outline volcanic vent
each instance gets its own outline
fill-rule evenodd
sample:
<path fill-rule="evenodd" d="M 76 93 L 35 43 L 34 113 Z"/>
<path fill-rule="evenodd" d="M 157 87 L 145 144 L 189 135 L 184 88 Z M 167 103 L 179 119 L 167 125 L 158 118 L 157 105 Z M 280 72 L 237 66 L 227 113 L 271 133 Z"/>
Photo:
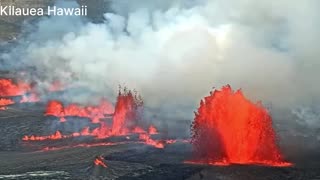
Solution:
<path fill-rule="evenodd" d="M 259 103 L 255 104 L 246 99 L 241 90 L 234 92 L 231 87 L 228 85 L 219 90 L 215 90 L 212 92 L 200 102 L 200 106 L 197 113 L 195 113 L 195 119 L 192 126 L 192 141 L 196 160 L 192 161 L 194 163 L 201 163 L 226 165 L 231 164 L 260 164 L 274 166 L 287 166 L 291 164 L 285 162 L 277 145 L 275 132 L 272 126 L 272 119 L 267 110 Z"/>
<path fill-rule="evenodd" d="M 91 137 L 97 140 L 101 140 L 114 137 L 126 137 L 126 140 L 131 140 L 130 136 L 138 135 L 139 143 L 143 143 L 159 148 L 164 148 L 165 144 L 172 144 L 177 140 L 156 140 L 152 139 L 152 136 L 158 134 L 157 128 L 151 124 L 143 121 L 143 102 L 142 97 L 135 92 L 130 91 L 126 88 L 119 90 L 117 100 L 115 107 L 105 99 L 101 100 L 99 105 L 95 106 L 83 106 L 76 104 L 65 105 L 61 102 L 54 100 L 49 101 L 46 108 L 45 116 L 51 116 L 56 120 L 58 117 L 58 122 L 52 122 L 59 125 L 58 127 L 64 127 L 68 121 L 83 118 L 90 120 L 90 124 L 85 126 L 79 131 L 70 133 L 66 133 L 58 129 L 52 134 L 39 136 L 35 135 L 26 135 L 21 139 L 24 141 L 43 141 L 67 139 L 81 137 Z M 114 143 L 99 143 L 94 145 L 111 145 Z M 55 147 L 46 147 L 42 150 L 58 149 Z M 123 142 L 119 142 L 119 144 L 124 143 L 128 143 L 128 141 Z M 57 148 L 61 149 L 61 146 Z"/>

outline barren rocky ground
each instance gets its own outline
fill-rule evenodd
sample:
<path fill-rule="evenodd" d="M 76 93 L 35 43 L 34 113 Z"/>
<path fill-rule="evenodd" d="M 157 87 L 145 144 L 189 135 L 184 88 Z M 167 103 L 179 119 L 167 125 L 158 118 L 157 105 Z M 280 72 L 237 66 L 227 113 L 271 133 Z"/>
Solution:
<path fill-rule="evenodd" d="M 192 180 L 203 179 L 234 180 L 265 180 L 290 179 L 313 180 L 320 179 L 320 167 L 316 160 L 313 164 L 296 164 L 295 166 L 283 168 L 277 167 L 249 166 L 238 165 L 228 166 L 216 166 L 194 165 L 183 163 L 191 157 L 191 148 L 189 144 L 185 143 L 180 143 L 169 145 L 164 149 L 158 149 L 145 145 L 138 144 L 133 141 L 127 141 L 127 143 L 110 146 L 80 147 L 72 146 L 83 142 L 94 144 L 96 141 L 85 139 L 70 139 L 57 141 L 35 142 L 24 142 L 20 139 L 26 134 L 42 134 L 48 131 L 51 119 L 42 115 L 43 107 L 41 104 L 31 104 L 22 106 L 11 106 L 7 111 L 0 111 L 0 179 L 160 179 L 188 179 Z M 93 162 L 97 156 L 102 156 L 108 167 L 95 166 Z M 46 146 L 61 147 L 65 148 L 47 151 L 40 150 Z M 99 142 L 112 142 L 123 141 L 123 139 L 110 139 L 102 140 Z"/>

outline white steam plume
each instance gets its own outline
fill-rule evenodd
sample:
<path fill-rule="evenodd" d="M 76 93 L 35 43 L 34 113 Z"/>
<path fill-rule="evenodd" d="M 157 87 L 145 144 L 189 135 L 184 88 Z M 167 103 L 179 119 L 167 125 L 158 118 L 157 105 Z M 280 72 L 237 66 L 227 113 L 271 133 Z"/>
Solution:
<path fill-rule="evenodd" d="M 155 108 L 167 116 L 171 116 L 177 119 L 192 119 L 192 113 L 199 101 L 213 86 L 218 87 L 229 83 L 235 88 L 242 88 L 246 95 L 253 100 L 260 100 L 281 107 L 290 108 L 294 106 L 310 103 L 317 100 L 320 90 L 317 79 L 320 75 L 319 68 L 319 62 L 320 52 L 317 45 L 320 40 L 319 23 L 320 13 L 318 9 L 320 2 L 316 0 L 295 1 L 283 0 L 236 0 L 160 1 L 118 1 L 114 0 L 111 5 L 113 12 L 105 14 L 105 24 L 93 24 L 82 20 L 78 17 L 57 17 L 45 18 L 38 23 L 36 32 L 32 33 L 28 39 L 28 43 L 22 43 L 21 47 L 11 54 L 7 54 L 6 58 L 12 58 L 13 54 L 23 56 L 25 63 L 35 65 L 37 69 L 48 77 L 57 76 L 71 72 L 77 80 L 88 85 L 96 91 L 112 96 L 119 84 L 125 84 L 130 88 L 135 88 L 141 93 L 150 108 Z"/>

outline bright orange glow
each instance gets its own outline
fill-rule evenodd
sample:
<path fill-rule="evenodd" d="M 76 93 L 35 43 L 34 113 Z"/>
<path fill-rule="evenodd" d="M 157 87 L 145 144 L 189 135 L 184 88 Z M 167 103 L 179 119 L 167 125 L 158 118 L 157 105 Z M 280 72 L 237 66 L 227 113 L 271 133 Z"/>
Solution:
<path fill-rule="evenodd" d="M 140 134 L 139 137 L 140 140 L 144 141 L 144 143 L 155 147 L 156 148 L 158 148 L 163 149 L 165 144 L 164 144 L 165 142 L 154 140 L 149 136 L 151 135 L 145 134 Z"/>
<path fill-rule="evenodd" d="M 28 91 L 30 90 L 30 85 L 26 83 L 19 81 L 16 83 L 15 83 L 10 79 L 0 79 L 0 96 L 19 96 L 24 94 Z"/>
<path fill-rule="evenodd" d="M 141 117 L 140 116 L 142 112 L 141 111 L 143 107 L 143 102 L 141 98 L 136 95 L 138 94 L 134 94 L 130 91 L 129 91 L 125 88 L 122 93 L 120 90 L 117 98 L 117 102 L 115 107 L 115 111 L 113 119 L 112 132 L 113 135 L 124 135 L 129 133 L 135 128 L 136 128 L 138 121 Z"/>
<path fill-rule="evenodd" d="M 0 106 L 5 106 L 9 105 L 14 104 L 14 103 L 15 102 L 10 99 L 4 98 L 0 98 Z"/>
<path fill-rule="evenodd" d="M 13 80 L 9 79 L 0 79 L 0 97 L 2 96 L 6 97 L 15 96 L 20 96 L 22 97 L 19 103 L 34 102 L 38 102 L 40 99 L 37 93 L 33 88 L 32 90 L 32 85 L 21 81 L 15 82 Z M 9 104 L 14 104 L 15 102 L 11 101 L 13 102 Z M 1 101 L 0 104 L 1 106 Z"/>
<path fill-rule="evenodd" d="M 132 133 L 141 134 L 142 133 L 146 133 L 146 131 L 140 127 L 136 126 L 138 127 L 135 127 L 132 131 Z"/>
<path fill-rule="evenodd" d="M 97 166 L 101 166 L 105 168 L 107 168 L 107 166 L 105 162 L 103 161 L 103 157 L 100 156 L 96 158 L 94 162 L 95 165 Z"/>
<path fill-rule="evenodd" d="M 276 142 L 275 133 L 272 126 L 272 120 L 267 110 L 259 103 L 254 104 L 245 98 L 240 89 L 234 93 L 230 86 L 224 86 L 221 91 L 216 90 L 202 100 L 198 111 L 195 115 L 195 119 L 192 127 L 193 137 L 192 141 L 195 153 L 195 158 L 194 163 L 217 164 L 260 164 L 274 166 L 287 166 L 291 164 L 284 161 Z"/>
<path fill-rule="evenodd" d="M 29 136 L 24 136 L 22 139 L 22 140 L 27 141 L 36 141 L 51 140 L 56 140 L 68 137 L 64 135 L 62 135 L 60 131 L 56 131 L 54 134 L 47 136 L 33 136 L 35 135 Z"/>
<path fill-rule="evenodd" d="M 68 146 L 51 147 L 45 147 L 41 150 L 40 151 L 40 152 L 51 151 L 63 150 L 64 149 L 80 147 L 86 148 L 93 147 L 106 146 L 110 146 L 126 144 L 128 142 L 117 142 L 115 143 L 109 142 L 105 143 L 89 143 L 91 144 L 86 143 L 82 143 L 74 145 Z"/>
<path fill-rule="evenodd" d="M 40 136 L 24 136 L 21 140 L 28 141 L 32 141 L 55 140 L 65 138 L 69 138 L 83 136 L 92 136 L 97 139 L 104 139 L 113 136 L 126 136 L 132 134 L 143 134 L 140 139 L 147 144 L 160 148 L 165 144 L 151 139 L 150 135 L 159 133 L 158 131 L 152 124 L 147 131 L 139 126 L 138 123 L 142 116 L 143 110 L 143 102 L 140 96 L 124 89 L 124 90 L 119 92 L 116 104 L 115 109 L 113 108 L 112 104 L 105 100 L 102 100 L 98 106 L 87 106 L 83 107 L 76 104 L 72 104 L 65 106 L 60 102 L 55 100 L 48 102 L 46 110 L 45 115 L 49 115 L 59 117 L 61 124 L 68 120 L 64 117 L 70 116 L 81 117 L 85 117 L 91 119 L 91 123 L 99 123 L 100 126 L 93 129 L 88 128 L 90 127 L 85 127 L 79 132 L 74 132 L 68 135 L 63 135 L 59 132 L 60 136 L 57 136 L 57 131 L 54 135 Z M 103 119 L 110 116 L 113 115 L 112 119 L 113 121 L 112 126 L 108 126 Z"/>
<path fill-rule="evenodd" d="M 158 132 L 156 128 L 152 125 L 149 127 L 149 134 L 153 135 L 154 134 L 158 134 Z"/>
<path fill-rule="evenodd" d="M 45 115 L 48 115 L 60 117 L 61 121 L 62 122 L 66 122 L 65 121 L 64 117 L 69 116 L 83 117 L 91 119 L 92 123 L 99 123 L 101 119 L 106 117 L 106 115 L 114 113 L 114 109 L 111 103 L 110 103 L 105 100 L 101 100 L 99 105 L 97 106 L 89 106 L 83 107 L 79 105 L 75 104 L 71 104 L 65 107 L 63 105 L 61 102 L 55 100 L 48 102 Z"/>

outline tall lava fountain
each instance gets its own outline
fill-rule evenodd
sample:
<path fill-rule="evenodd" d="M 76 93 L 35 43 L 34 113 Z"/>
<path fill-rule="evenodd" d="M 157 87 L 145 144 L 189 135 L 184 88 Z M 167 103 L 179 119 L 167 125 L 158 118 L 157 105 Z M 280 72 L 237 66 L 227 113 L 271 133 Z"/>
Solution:
<path fill-rule="evenodd" d="M 202 100 L 198 111 L 195 115 L 195 119 L 192 126 L 193 135 L 192 140 L 196 158 L 195 163 L 221 164 L 225 165 L 230 164 L 260 164 L 274 166 L 285 166 L 291 163 L 285 163 L 276 142 L 276 136 L 272 126 L 272 119 L 267 110 L 259 103 L 255 104 L 246 99 L 241 90 L 234 92 L 231 87 L 228 85 L 222 88 L 221 91 L 216 90 Z"/>

